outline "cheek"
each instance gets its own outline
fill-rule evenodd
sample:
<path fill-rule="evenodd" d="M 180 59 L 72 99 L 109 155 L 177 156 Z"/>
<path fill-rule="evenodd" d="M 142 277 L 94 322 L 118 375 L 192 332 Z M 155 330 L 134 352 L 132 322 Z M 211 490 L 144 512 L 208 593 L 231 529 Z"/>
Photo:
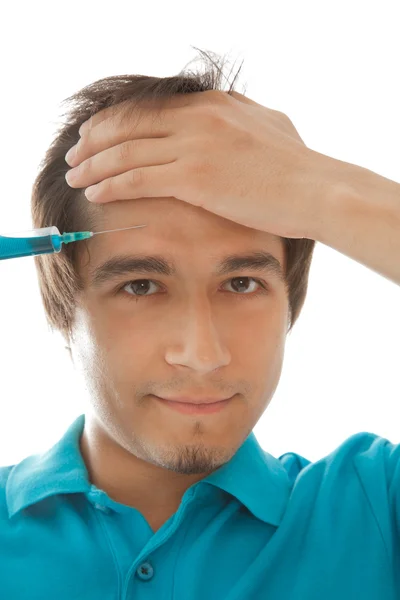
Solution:
<path fill-rule="evenodd" d="M 232 344 L 235 349 L 235 353 L 232 357 L 232 361 L 239 366 L 242 373 L 248 373 L 249 378 L 251 373 L 255 381 L 260 383 L 260 390 L 274 389 L 279 381 L 283 363 L 286 339 L 286 316 L 280 311 L 260 316 L 253 322 L 247 319 L 234 327 L 232 331 Z"/>
<path fill-rule="evenodd" d="M 144 327 L 142 323 L 139 327 L 138 320 L 134 323 L 125 322 L 123 327 L 113 326 L 104 330 L 103 333 L 98 341 L 101 346 L 103 359 L 108 365 L 108 370 L 113 379 L 119 381 L 130 381 L 131 386 L 134 379 L 140 378 L 140 374 L 144 372 L 149 365 L 154 365 L 154 358 L 157 351 L 156 336 L 154 330 L 152 332 L 151 327 Z"/>
<path fill-rule="evenodd" d="M 239 318 L 227 323 L 227 337 L 235 346 L 239 346 L 241 353 L 247 353 L 257 356 L 259 360 L 269 360 L 270 354 L 274 355 L 276 351 L 284 345 L 286 336 L 287 316 L 283 306 L 277 303 L 271 303 L 265 304 L 253 311 L 248 311 Z"/>

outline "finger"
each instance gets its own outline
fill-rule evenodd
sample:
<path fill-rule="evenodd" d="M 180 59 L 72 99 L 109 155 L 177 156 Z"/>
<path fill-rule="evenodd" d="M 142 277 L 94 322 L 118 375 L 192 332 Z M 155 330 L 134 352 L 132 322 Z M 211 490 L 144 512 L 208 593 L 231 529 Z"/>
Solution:
<path fill-rule="evenodd" d="M 132 100 L 130 101 L 127 100 L 101 110 L 93 115 L 87 120 L 82 123 L 79 129 L 79 135 L 88 134 L 91 129 L 110 119 L 118 122 L 119 118 L 123 119 L 125 114 L 137 110 L 137 111 L 146 109 L 147 105 L 145 104 L 146 100 L 142 100 L 140 106 Z"/>
<path fill-rule="evenodd" d="M 82 188 L 96 184 L 101 181 L 121 174 L 127 171 L 137 168 L 170 163 L 178 158 L 179 149 L 177 145 L 177 141 L 174 142 L 172 137 L 167 138 L 144 139 L 136 140 L 129 140 L 102 151 L 90 157 L 82 162 L 79 166 L 74 169 L 73 179 L 71 179 L 71 171 L 68 171 L 66 176 L 67 182 L 72 188 Z"/>
<path fill-rule="evenodd" d="M 152 110 L 156 104 L 161 108 L 178 108 L 201 103 L 202 96 L 204 96 L 205 92 L 198 92 L 190 94 L 182 94 L 164 98 L 144 98 L 140 100 L 140 105 L 133 100 L 128 100 L 104 109 L 96 113 L 81 124 L 79 131 L 80 136 L 88 134 L 92 129 L 109 119 L 117 118 L 119 114 L 123 120 L 127 114 L 131 116 L 132 110 Z"/>
<path fill-rule="evenodd" d="M 189 94 L 178 94 L 171 97 L 161 98 L 145 98 L 140 100 L 140 107 L 134 100 L 128 100 L 102 110 L 93 115 L 87 120 L 81 124 L 79 131 L 80 136 L 88 134 L 91 130 L 107 120 L 117 118 L 119 114 L 122 119 L 127 115 L 132 116 L 132 110 L 154 110 L 155 105 L 162 110 L 168 108 L 183 108 L 183 107 L 200 105 L 204 103 L 215 101 L 221 92 L 213 90 L 208 90 L 204 92 L 197 92 Z"/>
<path fill-rule="evenodd" d="M 75 153 L 72 159 L 68 159 L 68 164 L 72 167 L 78 166 L 81 162 L 98 153 L 131 139 L 162 138 L 166 137 L 174 132 L 174 126 L 175 120 L 171 112 L 166 111 L 163 115 L 163 119 L 155 119 L 153 114 L 150 111 L 142 112 L 131 119 L 119 117 L 116 123 L 116 116 L 106 118 L 84 134 L 75 147 Z"/>
<path fill-rule="evenodd" d="M 111 146 L 119 144 L 129 139 L 156 137 L 165 137 L 174 131 L 173 127 L 178 117 L 182 117 L 188 112 L 182 110 L 206 104 L 215 104 L 227 96 L 224 92 L 212 90 L 208 91 L 176 95 L 170 98 L 142 99 L 139 105 L 132 101 L 123 102 L 98 112 L 83 123 L 80 130 L 81 138 L 74 148 L 75 152 L 72 157 L 68 158 L 68 163 L 71 167 L 75 167 L 91 156 Z M 159 120 L 154 118 L 162 116 Z"/>
<path fill-rule="evenodd" d="M 91 129 L 113 115 L 113 108 L 115 111 L 115 107 L 108 107 L 98 112 L 94 115 L 92 115 L 89 119 L 82 123 L 79 129 L 79 135 L 82 136 L 85 132 L 85 134 Z"/>
<path fill-rule="evenodd" d="M 104 180 L 97 185 L 95 194 L 89 201 L 101 204 L 121 200 L 155 197 L 177 197 L 179 181 L 177 165 L 177 160 L 168 164 L 146 167 L 142 167 L 134 169 L 117 176 Z M 84 192 L 86 194 L 89 188 Z"/>

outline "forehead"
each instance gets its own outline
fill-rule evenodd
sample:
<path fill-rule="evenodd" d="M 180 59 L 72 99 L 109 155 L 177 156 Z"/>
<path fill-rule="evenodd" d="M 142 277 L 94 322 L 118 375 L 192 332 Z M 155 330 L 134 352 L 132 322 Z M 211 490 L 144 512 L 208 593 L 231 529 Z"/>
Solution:
<path fill-rule="evenodd" d="M 281 238 L 272 234 L 247 227 L 199 207 L 194 206 L 186 202 L 169 197 L 167 198 L 144 198 L 128 200 L 120 200 L 99 205 L 88 203 L 98 226 L 97 230 L 114 229 L 136 225 L 146 224 L 156 228 L 158 232 L 164 231 L 167 237 L 169 231 L 174 232 L 178 231 L 187 238 L 189 235 L 208 236 L 225 234 L 225 236 L 233 235 L 237 237 L 263 241 L 282 242 Z M 107 241 L 107 235 L 96 237 L 102 246 Z"/>
<path fill-rule="evenodd" d="M 136 252 L 159 253 L 171 252 L 185 259 L 201 255 L 204 259 L 213 254 L 217 256 L 247 249 L 256 249 L 269 250 L 283 265 L 285 258 L 282 238 L 269 233 L 246 227 L 206 210 L 176 199 L 177 198 L 147 198 L 124 200 L 97 205 L 88 202 L 95 225 L 94 232 L 132 227 L 142 225 L 146 227 L 96 235 L 87 242 L 90 253 L 90 267 L 116 254 L 124 254 Z"/>

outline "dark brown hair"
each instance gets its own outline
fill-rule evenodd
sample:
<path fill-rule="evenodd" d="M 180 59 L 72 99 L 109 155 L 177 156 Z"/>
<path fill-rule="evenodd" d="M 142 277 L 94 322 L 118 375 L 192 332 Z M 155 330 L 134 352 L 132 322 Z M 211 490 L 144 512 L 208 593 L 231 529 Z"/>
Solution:
<path fill-rule="evenodd" d="M 42 161 L 32 189 L 31 211 L 34 228 L 57 226 L 60 232 L 93 231 L 96 226 L 96 209 L 100 208 L 88 202 L 82 189 L 73 189 L 66 183 L 65 176 L 70 167 L 65 160 L 65 153 L 80 140 L 78 131 L 81 124 L 94 114 L 105 108 L 122 103 L 139 105 L 141 101 L 156 100 L 158 106 L 176 94 L 187 94 L 210 90 L 225 91 L 221 83 L 225 61 L 211 52 L 205 52 L 197 48 L 203 57 L 203 64 L 207 66 L 204 73 L 182 70 L 178 75 L 164 78 L 140 75 L 121 75 L 109 77 L 93 82 L 62 102 L 72 106 L 64 115 L 65 121 L 58 130 Z M 59 331 L 67 341 L 71 338 L 77 297 L 84 289 L 78 270 L 78 261 L 84 248 L 88 249 L 85 241 L 62 246 L 61 252 L 47 255 L 39 255 L 34 257 L 42 300 L 50 329 Z M 307 290 L 310 265 L 315 244 L 315 240 L 282 238 L 285 252 L 285 275 L 289 306 L 289 332 L 297 320 L 305 300 Z M 240 71 L 240 67 L 228 89 L 228 94 L 235 90 L 234 85 Z"/>

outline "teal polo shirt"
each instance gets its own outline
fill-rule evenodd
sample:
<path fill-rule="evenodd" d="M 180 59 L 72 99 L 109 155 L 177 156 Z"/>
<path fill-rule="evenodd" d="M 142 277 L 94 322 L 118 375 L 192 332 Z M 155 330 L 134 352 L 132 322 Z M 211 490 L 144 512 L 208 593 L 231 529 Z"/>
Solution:
<path fill-rule="evenodd" d="M 328 456 L 313 463 L 294 453 L 288 453 L 276 458 L 261 448 L 252 431 L 230 461 L 207 477 L 188 488 L 176 512 L 155 534 L 139 510 L 113 501 L 105 492 L 90 483 L 79 447 L 86 417 L 82 414 L 72 424 L 61 439 L 46 452 L 28 457 L 17 464 L 0 468 L 0 598 L 6 600 L 305 600 L 392 600 L 400 598 L 400 447 L 372 433 L 359 433 L 350 437 Z"/>

